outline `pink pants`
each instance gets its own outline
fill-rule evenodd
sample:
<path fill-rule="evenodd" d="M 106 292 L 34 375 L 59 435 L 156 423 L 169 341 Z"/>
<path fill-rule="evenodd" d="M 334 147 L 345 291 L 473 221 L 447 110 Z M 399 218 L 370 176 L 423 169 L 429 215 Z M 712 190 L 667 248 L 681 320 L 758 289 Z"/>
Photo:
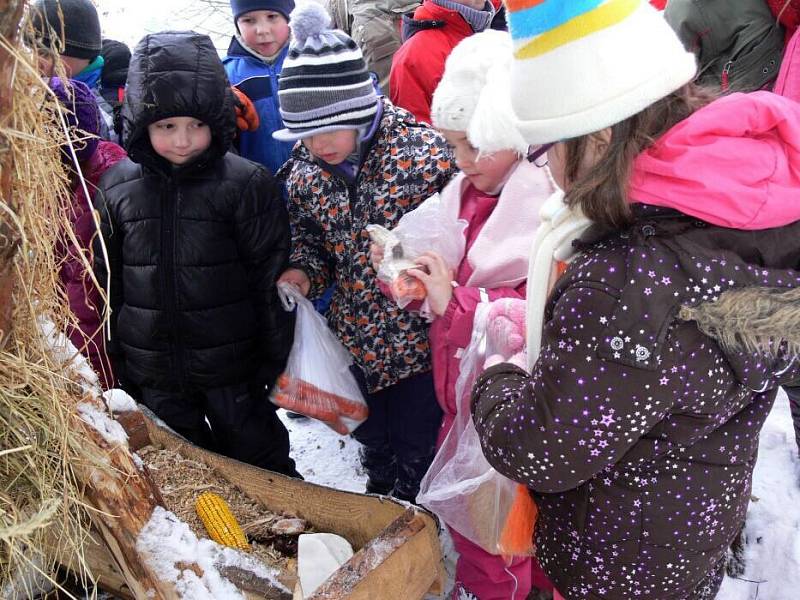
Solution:
<path fill-rule="evenodd" d="M 553 600 L 565 600 L 563 596 L 556 590 L 554 590 L 554 593 Z"/>
<path fill-rule="evenodd" d="M 453 598 L 457 598 L 457 591 L 460 584 L 479 600 L 525 600 L 531 589 L 532 573 L 532 559 L 528 557 L 515 557 L 508 566 L 504 557 L 490 554 L 451 528 L 448 528 L 453 540 L 454 546 L 460 555 L 456 567 L 456 590 Z"/>

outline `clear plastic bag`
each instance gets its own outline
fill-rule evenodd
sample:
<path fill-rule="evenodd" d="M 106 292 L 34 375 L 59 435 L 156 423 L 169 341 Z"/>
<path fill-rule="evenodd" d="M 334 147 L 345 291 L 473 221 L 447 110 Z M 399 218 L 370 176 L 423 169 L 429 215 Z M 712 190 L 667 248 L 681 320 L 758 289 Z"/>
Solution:
<path fill-rule="evenodd" d="M 352 356 L 329 329 L 325 318 L 315 310 L 313 304 L 292 285 L 279 282 L 277 291 L 286 311 L 296 310 L 296 319 L 294 340 L 285 371 L 280 375 L 271 395 L 271 401 L 278 406 L 322 421 L 341 435 L 349 434 L 368 418 L 367 404 L 351 371 Z"/>
<path fill-rule="evenodd" d="M 416 501 L 430 510 L 456 531 L 491 554 L 508 554 L 502 549 L 501 539 L 518 492 L 518 484 L 497 472 L 485 459 L 470 411 L 470 398 L 473 384 L 482 371 L 487 351 L 486 327 L 490 304 L 485 302 L 478 305 L 475 315 L 471 342 L 462 355 L 460 373 L 456 385 L 456 395 L 458 410 L 453 426 L 444 440 L 423 480 Z"/>
<path fill-rule="evenodd" d="M 403 215 L 394 229 L 390 230 L 378 225 L 370 225 L 366 228 L 373 242 L 380 246 L 384 252 L 384 259 L 377 272 L 378 279 L 390 286 L 394 298 L 400 308 L 404 308 L 414 300 L 423 300 L 426 295 L 424 285 L 419 280 L 406 274 L 407 269 L 417 267 L 415 259 L 425 252 L 431 251 L 441 255 L 447 265 L 451 268 L 456 268 L 460 263 L 464 255 L 466 242 L 464 235 L 467 222 L 447 214 L 438 192 L 429 198 L 415 209 Z"/>

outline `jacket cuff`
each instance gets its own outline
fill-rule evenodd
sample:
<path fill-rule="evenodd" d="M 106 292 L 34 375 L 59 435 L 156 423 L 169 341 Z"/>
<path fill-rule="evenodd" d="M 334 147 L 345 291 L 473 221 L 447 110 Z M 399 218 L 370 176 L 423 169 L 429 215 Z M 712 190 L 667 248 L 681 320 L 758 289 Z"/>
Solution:
<path fill-rule="evenodd" d="M 526 379 L 530 377 L 529 373 L 514 364 L 505 362 L 495 365 L 484 371 L 478 378 L 473 386 L 471 393 L 471 412 L 474 419 L 478 420 L 493 410 L 498 400 L 497 396 L 488 394 L 489 388 L 495 384 L 495 380 L 518 376 Z"/>

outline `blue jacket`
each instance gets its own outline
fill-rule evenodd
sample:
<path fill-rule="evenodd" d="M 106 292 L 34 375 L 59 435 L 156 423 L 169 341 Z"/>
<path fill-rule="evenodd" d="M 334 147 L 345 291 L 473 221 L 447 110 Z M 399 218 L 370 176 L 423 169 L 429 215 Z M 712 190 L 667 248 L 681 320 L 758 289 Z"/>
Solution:
<path fill-rule="evenodd" d="M 279 111 L 278 90 L 278 79 L 288 48 L 288 43 L 282 50 L 274 62 L 270 64 L 259 58 L 249 51 L 234 37 L 231 42 L 227 55 L 223 63 L 231 84 L 236 86 L 251 99 L 258 113 L 261 124 L 256 132 L 241 132 L 238 145 L 241 156 L 265 165 L 274 174 L 288 159 L 294 144 L 290 142 L 281 142 L 272 138 L 272 133 L 284 127 Z"/>

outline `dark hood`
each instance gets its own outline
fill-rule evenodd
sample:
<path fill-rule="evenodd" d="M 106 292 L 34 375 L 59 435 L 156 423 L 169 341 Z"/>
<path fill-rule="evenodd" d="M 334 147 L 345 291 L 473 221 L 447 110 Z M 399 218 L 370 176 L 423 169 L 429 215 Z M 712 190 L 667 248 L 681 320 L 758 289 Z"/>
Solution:
<path fill-rule="evenodd" d="M 228 150 L 235 135 L 236 127 L 233 97 L 226 74 L 212 42 L 208 36 L 189 31 L 178 32 L 170 31 L 145 36 L 135 48 L 128 75 L 126 96 L 122 111 L 124 146 L 132 161 L 162 172 L 172 172 L 171 164 L 155 153 L 150 143 L 147 128 L 153 122 L 174 116 L 190 116 L 201 120 L 209 125 L 212 133 L 212 144 L 205 153 L 190 165 L 185 166 L 182 170 L 199 168 L 210 161 L 223 156 Z"/>
<path fill-rule="evenodd" d="M 104 39 L 102 43 L 102 49 L 101 54 L 104 60 L 104 64 L 101 76 L 101 85 L 104 87 L 124 87 L 126 82 L 131 58 L 131 52 L 127 45 L 119 41 L 108 39 Z"/>
<path fill-rule="evenodd" d="M 604 231 L 596 226 L 587 231 L 577 245 L 586 247 L 620 238 L 630 244 L 631 251 L 627 253 L 626 270 L 634 278 L 644 274 L 659 272 L 665 261 L 675 266 L 675 273 L 667 280 L 658 280 L 644 290 L 641 285 L 632 283 L 621 289 L 618 308 L 608 326 L 608 335 L 625 338 L 627 347 L 641 350 L 641 356 L 613 356 L 612 350 L 602 347 L 598 354 L 640 368 L 655 369 L 671 322 L 674 318 L 696 322 L 698 328 L 718 342 L 739 383 L 751 390 L 762 391 L 773 386 L 793 383 L 782 379 L 793 352 L 800 348 L 800 309 L 798 305 L 800 282 L 800 246 L 794 241 L 800 238 L 800 221 L 785 226 L 755 231 L 720 227 L 692 218 L 673 209 L 638 204 L 633 206 L 635 224 L 623 233 Z"/>

